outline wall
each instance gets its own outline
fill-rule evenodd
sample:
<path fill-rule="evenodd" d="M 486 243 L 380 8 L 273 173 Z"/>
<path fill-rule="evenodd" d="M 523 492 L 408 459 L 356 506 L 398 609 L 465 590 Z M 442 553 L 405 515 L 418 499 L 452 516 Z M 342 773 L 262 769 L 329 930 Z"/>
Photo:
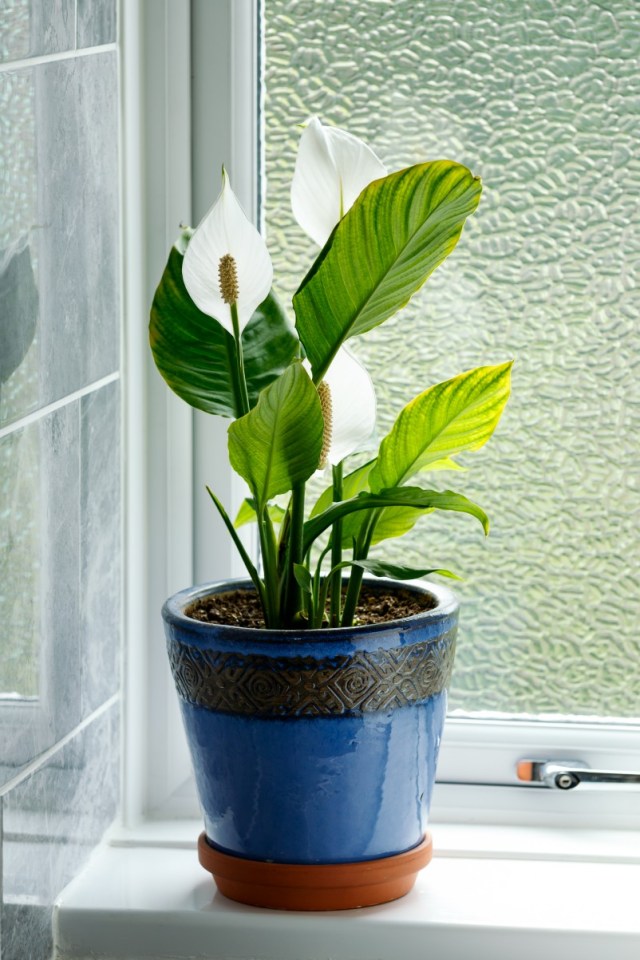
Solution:
<path fill-rule="evenodd" d="M 51 956 L 51 902 L 89 854 L 116 813 L 118 790 L 121 589 L 119 188 L 118 183 L 118 64 L 116 44 L 116 0 L 0 0 L 0 597 L 0 731 L 1 877 L 0 960 L 40 960 Z"/>

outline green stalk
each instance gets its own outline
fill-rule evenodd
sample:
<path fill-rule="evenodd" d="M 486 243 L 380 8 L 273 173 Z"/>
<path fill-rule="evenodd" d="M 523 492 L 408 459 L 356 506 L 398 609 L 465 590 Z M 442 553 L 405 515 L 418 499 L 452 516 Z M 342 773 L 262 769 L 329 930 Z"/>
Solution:
<path fill-rule="evenodd" d="M 331 578 L 330 588 L 331 592 L 330 605 L 330 627 L 336 627 L 340 625 L 341 613 L 341 574 L 339 569 Z M 333 569 L 342 562 L 342 534 L 343 522 L 341 517 L 333 523 L 331 538 L 332 543 L 331 558 L 331 565 Z M 333 488 L 333 502 L 340 502 L 343 497 L 343 465 L 341 461 L 337 466 L 333 466 L 332 470 Z"/>
<path fill-rule="evenodd" d="M 284 611 L 287 625 L 292 625 L 296 614 L 301 606 L 301 591 L 293 573 L 294 563 L 304 563 L 304 543 L 303 539 L 305 492 L 305 483 L 302 481 L 295 484 L 292 489 L 291 502 L 291 517 L 289 533 L 289 553 L 285 570 L 286 588 L 286 597 Z"/>
<path fill-rule="evenodd" d="M 318 611 L 317 620 L 313 626 L 317 628 L 321 628 L 324 617 L 324 610 L 326 605 L 328 588 L 331 577 L 327 577 L 322 583 L 320 587 L 318 601 Z"/>
<path fill-rule="evenodd" d="M 330 577 L 326 578 L 325 583 L 321 585 L 321 575 L 322 563 L 325 557 L 331 548 L 329 544 L 321 553 L 317 563 L 313 581 L 313 591 L 315 615 L 314 620 L 311 626 L 315 628 L 321 628 L 324 617 L 324 610 L 326 602 L 326 593 L 325 584 L 328 584 Z M 321 596 L 324 590 L 324 600 L 321 600 Z"/>
<path fill-rule="evenodd" d="M 289 567 L 290 551 L 290 537 L 291 515 L 292 499 L 290 495 L 289 500 L 283 520 L 280 526 L 277 548 L 279 597 L 279 606 L 281 611 L 285 612 L 288 608 L 289 574 L 293 570 L 293 566 Z"/>
<path fill-rule="evenodd" d="M 291 499 L 290 497 L 285 514 L 280 525 L 280 530 L 278 540 L 278 574 L 282 578 L 286 565 L 288 551 L 289 533 L 291 518 Z"/>
<path fill-rule="evenodd" d="M 236 303 L 231 303 L 230 307 L 234 336 L 236 351 L 236 361 L 235 370 L 232 375 L 234 382 L 234 391 L 237 387 L 240 406 L 240 415 L 242 416 L 248 413 L 250 409 L 246 377 L 244 366 L 241 336 L 237 307 Z"/>
<path fill-rule="evenodd" d="M 273 523 L 269 514 L 267 504 L 262 509 L 259 519 L 258 526 L 264 569 L 265 595 L 269 611 L 269 620 L 267 626 L 272 627 L 280 626 L 280 605 L 279 600 L 277 546 Z"/>
<path fill-rule="evenodd" d="M 221 502 L 211 490 L 208 486 L 206 488 L 209 495 L 217 509 L 241 557 L 258 593 L 265 618 L 265 622 L 269 623 L 268 608 L 268 604 L 264 585 L 241 540 Z"/>
<path fill-rule="evenodd" d="M 330 581 L 337 576 L 341 579 L 342 570 L 352 566 L 352 561 L 342 561 L 336 566 L 332 566 L 329 575 L 325 578 L 320 591 L 320 597 L 323 610 L 326 603 L 327 593 L 327 588 Z M 321 622 L 318 626 L 322 626 Z"/>
<path fill-rule="evenodd" d="M 239 376 L 236 341 L 230 337 L 225 338 L 228 360 L 228 364 L 233 394 L 235 418 L 240 418 L 243 414 L 243 393 Z"/>
<path fill-rule="evenodd" d="M 354 567 L 349 578 L 349 582 L 341 622 L 341 626 L 351 626 L 353 621 L 359 598 L 364 572 L 362 568 Z M 363 560 L 367 558 L 376 524 L 382 510 L 375 509 L 362 527 L 353 555 L 353 560 Z"/>

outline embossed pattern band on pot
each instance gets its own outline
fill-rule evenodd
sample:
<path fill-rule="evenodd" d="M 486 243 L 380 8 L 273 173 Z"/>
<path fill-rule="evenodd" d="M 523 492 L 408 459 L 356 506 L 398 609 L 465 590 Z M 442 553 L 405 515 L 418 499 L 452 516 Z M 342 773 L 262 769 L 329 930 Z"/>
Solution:
<path fill-rule="evenodd" d="M 213 710 L 236 714 L 282 717 L 357 714 L 392 709 L 423 701 L 447 688 L 452 671 L 455 649 L 455 627 L 437 641 L 427 641 L 408 647 L 362 651 L 320 659 L 313 657 L 275 657 L 203 650 L 171 638 L 168 642 L 168 654 L 178 693 L 183 700 Z"/>

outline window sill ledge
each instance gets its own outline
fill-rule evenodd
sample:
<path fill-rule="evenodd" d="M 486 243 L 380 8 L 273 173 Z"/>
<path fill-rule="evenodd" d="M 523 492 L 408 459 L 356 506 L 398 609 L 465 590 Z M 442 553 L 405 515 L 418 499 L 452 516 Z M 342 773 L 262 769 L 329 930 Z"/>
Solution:
<path fill-rule="evenodd" d="M 431 960 L 474 957 L 478 960 L 537 960 L 542 952 L 551 959 L 577 955 L 583 960 L 599 960 L 608 954 L 619 960 L 635 960 L 640 954 L 640 916 L 637 910 L 638 865 L 632 852 L 622 853 L 632 838 L 621 836 L 619 854 L 605 859 L 605 836 L 596 843 L 596 860 L 577 855 L 581 838 L 565 832 L 565 852 L 550 860 L 552 842 L 547 831 L 532 831 L 546 851 L 544 859 L 534 859 L 517 849 L 523 833 L 509 828 L 463 828 L 447 825 L 435 826 L 439 850 L 431 864 L 422 872 L 412 893 L 393 904 L 342 913 L 310 914 L 260 910 L 233 903 L 220 896 L 197 862 L 195 851 L 196 822 L 177 824 L 149 824 L 132 835 L 118 831 L 97 851 L 87 868 L 64 892 L 56 907 L 57 956 L 71 960 L 89 957 L 128 960 L 205 957 L 211 960 L 327 960 L 423 960 L 427 948 Z M 494 852 L 480 851 L 480 833 Z M 465 835 L 469 850 L 462 851 Z"/>

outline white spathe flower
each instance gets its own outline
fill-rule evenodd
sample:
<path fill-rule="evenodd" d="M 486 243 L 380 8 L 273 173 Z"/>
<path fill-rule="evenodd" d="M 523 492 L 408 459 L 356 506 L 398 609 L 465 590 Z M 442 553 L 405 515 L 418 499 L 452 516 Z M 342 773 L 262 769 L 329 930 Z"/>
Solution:
<path fill-rule="evenodd" d="M 271 289 L 273 274 L 272 262 L 263 238 L 246 216 L 232 190 L 224 168 L 221 193 L 190 238 L 184 257 L 182 269 L 184 282 L 190 296 L 200 310 L 219 321 L 230 333 L 234 333 L 229 304 L 223 298 L 219 281 L 219 265 L 222 258 L 230 255 L 235 262 L 238 292 L 236 302 L 240 332 L 246 326 L 258 305 L 263 301 Z"/>
<path fill-rule="evenodd" d="M 339 128 L 325 126 L 314 116 L 309 121 L 301 135 L 291 190 L 292 211 L 298 223 L 313 241 L 322 247 L 338 222 L 351 206 L 364 188 L 372 181 L 385 176 L 388 171 L 370 148 L 358 138 Z"/>
<path fill-rule="evenodd" d="M 324 464 L 337 465 L 348 455 L 367 448 L 373 439 L 376 425 L 376 399 L 373 383 L 366 369 L 346 346 L 342 346 L 334 358 L 322 382 L 328 386 L 330 401 L 330 412 L 327 436 L 328 442 L 325 451 Z M 309 369 L 307 361 L 303 364 Z"/>

